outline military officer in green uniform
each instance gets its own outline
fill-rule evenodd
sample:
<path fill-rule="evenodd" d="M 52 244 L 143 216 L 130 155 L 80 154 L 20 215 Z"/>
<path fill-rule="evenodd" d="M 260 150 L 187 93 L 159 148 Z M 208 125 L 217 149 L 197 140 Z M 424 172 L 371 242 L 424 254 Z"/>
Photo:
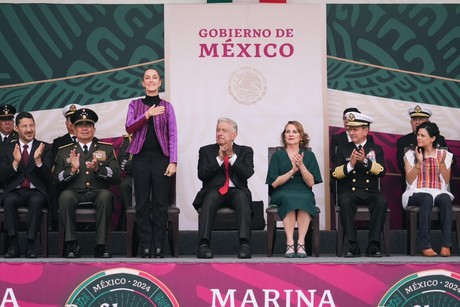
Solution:
<path fill-rule="evenodd" d="M 5 143 L 17 142 L 19 137 L 17 132 L 14 129 L 14 118 L 16 111 L 15 107 L 11 105 L 6 104 L 0 106 L 0 144 Z"/>
<path fill-rule="evenodd" d="M 101 142 L 94 136 L 96 130 L 95 124 L 98 120 L 98 116 L 93 110 L 83 107 L 75 112 L 70 119 L 75 128 L 77 143 L 60 147 L 57 155 L 53 172 L 53 181 L 62 191 L 59 197 L 59 218 L 65 226 L 65 237 L 66 247 L 65 258 L 76 258 L 82 256 L 76 236 L 76 209 L 81 202 L 92 202 L 96 209 L 97 218 L 96 227 L 96 244 L 94 254 L 96 258 L 110 258 L 111 254 L 106 245 L 114 204 L 114 196 L 109 189 L 111 184 L 117 184 L 120 179 L 120 168 L 112 144 Z"/>

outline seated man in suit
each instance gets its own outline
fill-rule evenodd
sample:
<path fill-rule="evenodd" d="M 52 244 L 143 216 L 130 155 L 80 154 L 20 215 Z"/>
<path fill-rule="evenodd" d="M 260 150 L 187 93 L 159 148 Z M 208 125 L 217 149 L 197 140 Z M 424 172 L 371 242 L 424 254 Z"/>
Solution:
<path fill-rule="evenodd" d="M 406 181 L 405 166 L 404 157 L 406 149 L 415 149 L 415 146 L 417 146 L 417 138 L 416 131 L 418 126 L 423 123 L 430 121 L 430 117 L 432 116 L 432 111 L 426 108 L 419 105 L 417 105 L 413 108 L 409 108 L 408 113 L 410 117 L 410 122 L 412 130 L 413 131 L 401 137 L 397 141 L 397 161 L 398 167 L 401 173 L 401 186 L 403 191 L 406 191 Z M 439 147 L 446 148 L 449 152 L 445 139 L 442 135 L 438 136 L 437 143 Z M 454 156 L 451 167 L 455 164 L 455 156 Z"/>
<path fill-rule="evenodd" d="M 89 108 L 80 108 L 72 115 L 71 121 L 75 128 L 77 142 L 60 148 L 57 155 L 53 172 L 53 181 L 62 191 L 59 197 L 59 218 L 65 226 L 65 240 L 67 247 L 65 258 L 76 258 L 81 256 L 79 245 L 76 238 L 76 210 L 79 203 L 84 202 L 93 202 L 96 210 L 97 219 L 96 226 L 96 243 L 94 254 L 96 258 L 110 258 L 111 254 L 106 247 L 108 232 L 114 205 L 114 197 L 109 189 L 111 184 L 119 183 L 120 173 L 119 167 L 112 144 L 100 142 L 94 135 L 96 130 L 95 124 L 98 120 L 97 114 Z"/>
<path fill-rule="evenodd" d="M 240 248 L 238 254 L 238 258 L 251 258 L 249 245 L 251 233 L 251 209 L 250 205 L 252 200 L 251 192 L 248 188 L 248 179 L 254 174 L 253 151 L 251 147 L 234 144 L 238 131 L 237 125 L 233 120 L 226 118 L 220 118 L 217 123 L 216 132 L 216 143 L 201 147 L 199 151 L 198 172 L 198 177 L 202 182 L 202 188 L 198 193 L 193 203 L 195 210 L 201 208 L 199 219 L 200 228 L 199 235 L 200 240 L 197 254 L 197 258 L 212 258 L 213 254 L 210 248 L 211 233 L 217 208 L 228 205 L 236 210 L 238 219 L 239 237 Z"/>
<path fill-rule="evenodd" d="M 32 114 L 25 112 L 21 112 L 16 117 L 16 128 L 19 138 L 18 142 L 12 142 L 5 144 L 1 152 L 0 163 L 0 177 L 6 183 L 4 192 L 0 199 L 0 203 L 3 203 L 5 214 L 5 228 L 10 240 L 10 246 L 4 255 L 5 258 L 15 258 L 20 257 L 20 250 L 18 242 L 18 226 L 19 222 L 17 210 L 20 206 L 29 208 L 27 227 L 27 238 L 25 258 L 38 258 L 34 248 L 34 243 L 41 224 L 42 214 L 42 208 L 47 207 L 48 193 L 47 188 L 51 175 L 52 162 L 51 155 L 51 146 L 48 144 L 35 139 L 36 129 L 35 122 Z"/>
<path fill-rule="evenodd" d="M 382 177 L 385 173 L 384 162 L 384 153 L 382 147 L 367 140 L 367 136 L 369 129 L 369 125 L 374 121 L 370 117 L 360 113 L 352 112 L 347 113 L 349 130 L 352 141 L 343 147 L 339 147 L 336 155 L 334 156 L 332 176 L 338 181 L 338 204 L 340 207 L 340 217 L 346 235 L 351 247 L 345 254 L 345 257 L 356 257 L 360 256 L 360 249 L 358 245 L 357 232 L 354 217 L 357 209 L 357 205 L 364 205 L 368 206 L 371 217 L 369 228 L 368 245 L 366 249 L 366 256 L 375 257 L 383 257 L 380 248 L 380 242 L 381 234 L 385 220 L 387 207 L 387 203 L 384 197 L 380 192 L 379 187 L 379 181 L 378 177 Z"/>

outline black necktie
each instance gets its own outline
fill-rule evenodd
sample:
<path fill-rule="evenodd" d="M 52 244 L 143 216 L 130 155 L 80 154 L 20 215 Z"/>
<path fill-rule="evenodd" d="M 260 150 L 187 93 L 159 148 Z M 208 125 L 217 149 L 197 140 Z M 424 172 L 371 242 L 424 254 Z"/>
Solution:
<path fill-rule="evenodd" d="M 72 136 L 71 139 L 72 137 L 73 143 L 76 143 L 76 136 Z M 85 146 L 86 146 L 86 145 L 85 144 Z"/>
<path fill-rule="evenodd" d="M 359 152 L 362 148 L 362 145 L 358 145 L 358 150 Z"/>
<path fill-rule="evenodd" d="M 8 137 L 6 136 L 4 136 L 3 141 L 3 143 L 6 143 Z"/>
<path fill-rule="evenodd" d="M 88 152 L 88 146 L 85 144 L 83 147 L 84 153 L 87 154 Z"/>

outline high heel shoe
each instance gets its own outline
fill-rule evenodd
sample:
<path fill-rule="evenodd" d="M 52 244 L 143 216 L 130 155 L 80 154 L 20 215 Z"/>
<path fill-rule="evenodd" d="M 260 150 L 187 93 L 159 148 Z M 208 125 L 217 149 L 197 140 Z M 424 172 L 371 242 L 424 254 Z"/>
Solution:
<path fill-rule="evenodd" d="M 294 244 L 290 245 L 288 245 L 286 246 L 286 250 L 285 257 L 288 258 L 295 258 L 296 256 L 296 254 Z"/>
<path fill-rule="evenodd" d="M 303 244 L 298 244 L 297 251 L 297 257 L 300 258 L 305 258 L 307 257 L 306 248 L 305 250 L 305 245 Z"/>
<path fill-rule="evenodd" d="M 159 248 L 156 248 L 154 255 L 154 258 L 164 258 L 164 253 L 163 249 Z"/>
<path fill-rule="evenodd" d="M 450 257 L 451 255 L 451 251 L 450 247 L 442 247 L 440 253 L 441 256 L 444 257 Z"/>
<path fill-rule="evenodd" d="M 143 249 L 141 255 L 142 258 L 151 258 L 151 256 L 150 249 Z"/>
<path fill-rule="evenodd" d="M 427 248 L 429 249 L 423 249 L 421 252 L 423 256 L 428 257 L 433 257 L 437 256 L 437 253 L 431 248 Z"/>

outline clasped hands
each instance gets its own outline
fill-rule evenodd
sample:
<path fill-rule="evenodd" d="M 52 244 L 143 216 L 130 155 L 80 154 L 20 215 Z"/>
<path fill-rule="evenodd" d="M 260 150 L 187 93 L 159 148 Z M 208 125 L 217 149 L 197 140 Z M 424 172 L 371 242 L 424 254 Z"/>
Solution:
<path fill-rule="evenodd" d="M 228 140 L 226 140 L 226 143 L 222 145 L 220 145 L 219 152 L 219 158 L 220 160 L 224 160 L 224 156 L 228 156 L 229 160 L 233 155 L 233 152 L 232 141 Z"/>
<path fill-rule="evenodd" d="M 77 173 L 80 167 L 80 154 L 75 151 L 77 150 L 73 149 L 72 149 L 69 156 L 69 160 L 71 164 L 71 173 Z M 95 172 L 97 172 L 99 167 L 98 161 L 97 160 L 94 154 L 91 161 L 86 161 L 86 166 L 87 170 L 91 170 Z"/>
<path fill-rule="evenodd" d="M 292 166 L 293 166 L 292 170 L 294 173 L 298 171 L 303 165 L 304 167 L 303 160 L 304 154 L 303 152 L 300 154 L 296 152 L 297 153 L 292 154 L 291 158 Z"/>
<path fill-rule="evenodd" d="M 366 157 L 365 152 L 363 146 L 360 150 L 354 149 L 351 154 L 350 159 L 350 163 L 353 168 L 357 162 L 365 163 Z"/>

